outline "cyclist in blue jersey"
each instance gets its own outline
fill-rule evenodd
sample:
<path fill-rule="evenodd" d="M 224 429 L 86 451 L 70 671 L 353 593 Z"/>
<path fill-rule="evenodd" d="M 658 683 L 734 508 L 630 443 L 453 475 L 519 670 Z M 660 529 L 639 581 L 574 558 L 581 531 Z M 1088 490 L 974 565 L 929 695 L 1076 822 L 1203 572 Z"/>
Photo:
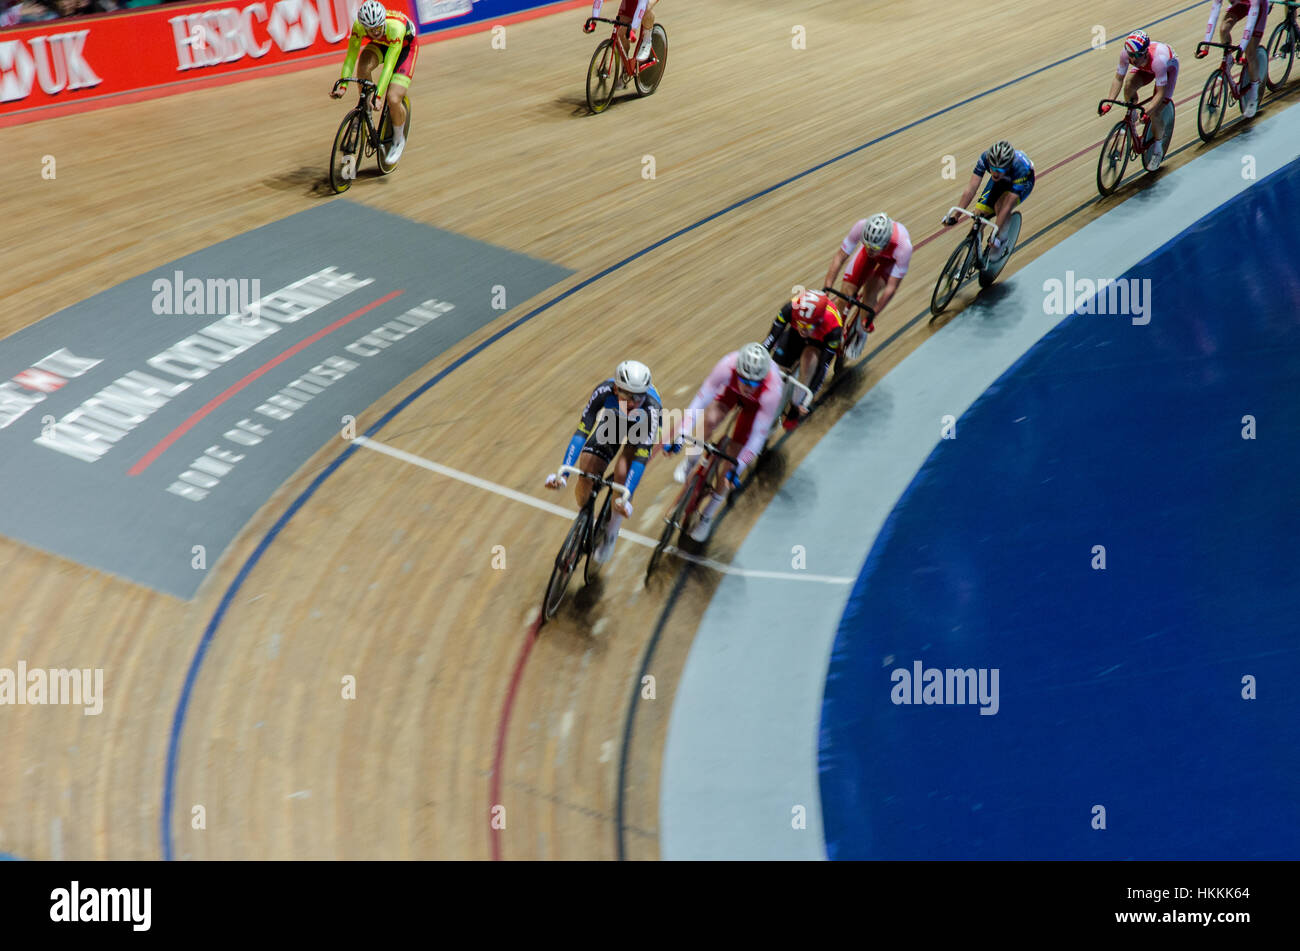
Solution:
<path fill-rule="evenodd" d="M 629 501 L 625 507 L 621 496 L 615 496 L 605 538 L 598 541 L 592 555 L 598 563 L 605 563 L 611 556 L 622 520 L 632 514 L 630 496 L 635 490 L 658 436 L 662 404 L 658 392 L 651 384 L 650 369 L 640 362 L 629 360 L 619 364 L 613 377 L 602 382 L 593 390 L 563 459 L 563 464 L 602 476 L 612 461 L 615 467 L 613 480 L 629 489 Z M 594 484 L 581 477 L 574 486 L 578 507 L 586 504 Z M 565 474 L 551 473 L 544 482 L 548 489 L 557 490 L 568 484 Z"/>
<path fill-rule="evenodd" d="M 998 258 L 1004 252 L 1002 236 L 1011 214 L 1017 206 L 1025 201 L 1034 188 L 1035 174 L 1033 163 L 1024 152 L 1017 150 L 1006 140 L 999 140 L 979 157 L 970 180 L 957 203 L 958 207 L 966 208 L 980 186 L 987 172 L 989 179 L 975 204 L 974 211 L 985 218 L 996 213 L 997 232 L 989 239 L 988 252 L 991 258 Z M 942 224 L 949 228 L 957 222 L 956 214 L 942 218 Z"/>

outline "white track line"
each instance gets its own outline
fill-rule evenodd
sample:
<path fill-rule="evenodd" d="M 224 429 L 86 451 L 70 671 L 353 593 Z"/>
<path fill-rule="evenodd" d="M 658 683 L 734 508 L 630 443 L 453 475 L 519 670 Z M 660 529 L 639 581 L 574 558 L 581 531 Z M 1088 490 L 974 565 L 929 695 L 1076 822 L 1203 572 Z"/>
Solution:
<path fill-rule="evenodd" d="M 357 445 L 496 494 L 568 520 L 573 520 L 574 512 L 564 507 L 541 500 L 509 488 L 378 442 L 364 436 L 356 436 L 352 441 Z M 854 578 L 801 573 L 746 569 L 690 554 L 669 545 L 664 551 L 723 574 L 754 578 L 786 580 L 827 584 L 850 585 Z M 653 549 L 657 544 L 656 540 L 623 528 L 619 536 L 641 546 Z"/>

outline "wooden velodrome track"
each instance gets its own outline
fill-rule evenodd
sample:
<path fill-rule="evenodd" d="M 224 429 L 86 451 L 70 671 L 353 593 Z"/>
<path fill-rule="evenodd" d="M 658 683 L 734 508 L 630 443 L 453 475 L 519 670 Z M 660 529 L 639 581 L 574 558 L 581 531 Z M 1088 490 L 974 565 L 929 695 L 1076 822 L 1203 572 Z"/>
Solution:
<path fill-rule="evenodd" d="M 1096 145 L 1114 120 L 1096 117 L 1126 31 L 1188 6 L 1184 1 L 1025 4 L 1003 0 L 745 2 L 665 0 L 658 8 L 672 47 L 661 91 L 589 118 L 581 104 L 584 70 L 597 38 L 580 33 L 581 11 L 509 26 L 507 50 L 492 50 L 487 33 L 426 45 L 415 79 L 412 143 L 393 177 L 360 179 L 348 198 L 574 268 L 569 282 L 515 309 L 405 381 L 359 417 L 359 432 L 420 383 L 536 304 L 706 216 L 923 117 L 957 106 L 730 211 L 612 272 L 495 343 L 403 411 L 378 435 L 379 441 L 552 502 L 541 481 L 556 465 L 588 390 L 626 356 L 650 363 L 667 405 L 683 406 L 717 356 L 761 334 L 794 283 L 816 284 L 852 220 L 885 209 L 923 241 L 958 194 L 978 151 L 1003 134 L 1029 153 L 1040 170 L 1021 241 L 1064 218 L 1015 257 L 1003 278 L 1157 176 L 1095 203 Z M 643 657 L 673 577 L 641 587 L 647 551 L 623 540 L 597 600 L 571 599 L 529 650 L 526 637 L 566 521 L 374 452 L 359 451 L 290 520 L 235 596 L 198 674 L 181 738 L 170 826 L 179 858 L 610 858 L 616 854 L 617 780 L 625 726 Z M 5 334 L 172 259 L 331 199 L 316 190 L 343 106 L 325 98 L 338 62 L 302 71 L 0 130 L 11 181 L 0 281 Z M 6 769 L 0 770 L 0 850 L 31 858 L 159 858 L 169 736 L 188 668 L 217 604 L 267 529 L 345 445 L 325 445 L 247 526 L 190 604 L 1 539 L 4 657 L 50 666 L 104 666 L 107 698 L 103 716 L 56 708 L 5 708 Z M 675 685 L 716 576 L 697 570 L 662 630 L 651 664 L 658 699 L 638 701 L 626 761 L 626 855 L 657 857 L 659 761 Z M 793 468 L 840 411 L 936 329 L 920 319 L 882 349 L 781 451 Z M 923 310 L 955 232 L 919 248 L 900 296 L 877 325 L 874 348 Z M 1151 28 L 1182 53 L 1178 100 L 1195 96 L 1211 66 L 1191 59 L 1206 17 L 1202 4 Z M 774 490 L 770 480 L 746 493 L 712 542 L 712 555 L 725 561 Z M 629 528 L 650 535 L 675 486 L 661 460 L 648 469 Z M 1175 148 L 1195 141 L 1195 99 L 1179 109 Z M 1100 24 L 1113 42 L 1001 89 L 1004 84 L 1088 48 Z M 356 675 L 358 700 L 340 700 L 340 678 Z M 506 806 L 506 830 L 490 832 L 490 808 Z M 57 157 L 57 180 L 39 178 L 43 155 Z M 193 805 L 206 807 L 206 830 L 190 829 Z M 791 49 L 794 26 L 807 28 L 807 50 Z M 957 180 L 942 178 L 944 155 L 956 156 Z M 1167 160 L 1175 168 L 1200 152 L 1197 144 Z M 642 179 L 644 155 L 655 156 L 656 179 Z M 491 567 L 495 545 L 507 550 L 505 570 Z M 851 576 L 859 565 L 818 567 Z"/>

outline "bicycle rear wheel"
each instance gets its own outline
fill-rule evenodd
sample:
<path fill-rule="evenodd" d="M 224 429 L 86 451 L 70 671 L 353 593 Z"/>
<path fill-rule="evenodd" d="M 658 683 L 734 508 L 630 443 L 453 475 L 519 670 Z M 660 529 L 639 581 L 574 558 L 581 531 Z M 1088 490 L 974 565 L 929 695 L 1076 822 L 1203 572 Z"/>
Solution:
<path fill-rule="evenodd" d="M 388 105 L 385 103 L 379 130 L 379 137 L 381 146 L 376 155 L 378 166 L 382 174 L 388 174 L 395 168 L 397 163 L 388 163 L 386 159 L 387 149 L 391 143 L 393 135 Z M 403 126 L 404 136 L 409 135 L 411 119 L 411 112 L 409 99 L 404 96 L 403 103 L 406 114 Z"/>
<path fill-rule="evenodd" d="M 974 242 L 976 238 L 972 235 L 968 235 L 951 254 L 937 282 L 933 293 L 930 307 L 932 315 L 937 316 L 946 308 L 961 286 L 967 268 L 968 256 L 975 253 Z"/>
<path fill-rule="evenodd" d="M 1097 182 L 1099 193 L 1104 197 L 1111 195 L 1121 182 L 1129 160 L 1129 134 L 1126 121 L 1120 120 L 1113 128 L 1103 143 L 1098 163 Z"/>
<path fill-rule="evenodd" d="M 586 87 L 586 96 L 589 109 L 594 115 L 603 112 L 611 102 L 617 86 L 619 75 L 620 61 L 609 38 L 598 45 L 589 65 Z"/>
<path fill-rule="evenodd" d="M 667 43 L 666 32 L 660 24 L 656 23 L 652 30 L 651 39 L 652 56 L 651 63 L 643 69 L 639 69 L 634 77 L 636 88 L 641 96 L 651 95 L 656 89 L 662 78 L 666 64 L 667 52 Z"/>
<path fill-rule="evenodd" d="M 543 620 L 550 619 L 557 611 L 583 550 L 592 517 L 590 503 L 579 511 L 557 556 L 543 602 Z"/>
<path fill-rule="evenodd" d="M 593 558 L 594 549 L 603 542 L 611 516 L 612 491 L 606 488 L 603 503 L 594 524 L 591 534 L 591 542 L 586 547 L 587 551 L 584 569 L 584 579 L 586 584 L 590 585 L 597 581 L 602 565 Z"/>
<path fill-rule="evenodd" d="M 1266 87 L 1273 92 L 1279 90 L 1288 80 L 1294 62 L 1295 46 L 1289 22 L 1283 21 L 1273 30 L 1267 45 L 1267 56 Z"/>
<path fill-rule="evenodd" d="M 1210 142 L 1217 133 L 1219 129 L 1226 111 L 1228 95 L 1227 85 L 1221 69 L 1211 74 L 1204 85 L 1198 108 L 1198 135 L 1205 142 Z"/>
<path fill-rule="evenodd" d="M 1021 228 L 1022 220 L 1020 212 L 1013 212 L 1007 223 L 1004 241 L 1005 250 L 996 261 L 980 271 L 979 284 L 981 288 L 986 288 L 992 284 L 1000 274 L 1014 252 Z"/>
<path fill-rule="evenodd" d="M 354 110 L 345 116 L 338 130 L 332 147 L 329 170 L 329 181 L 332 189 L 337 195 L 346 192 L 355 177 L 362 157 L 363 125 L 363 117 L 359 110 Z"/>

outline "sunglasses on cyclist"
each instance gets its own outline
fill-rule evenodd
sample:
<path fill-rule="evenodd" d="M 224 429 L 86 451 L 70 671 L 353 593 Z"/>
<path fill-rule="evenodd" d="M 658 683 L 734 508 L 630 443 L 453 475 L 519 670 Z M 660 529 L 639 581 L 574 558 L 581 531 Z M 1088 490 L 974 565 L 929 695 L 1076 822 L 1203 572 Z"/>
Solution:
<path fill-rule="evenodd" d="M 758 380 L 751 380 L 738 376 L 737 379 L 741 385 L 750 388 L 755 388 L 759 386 L 762 381 Z"/>
<path fill-rule="evenodd" d="M 635 394 L 617 387 L 615 387 L 615 395 L 620 401 L 638 405 L 645 401 L 646 394 Z"/>

